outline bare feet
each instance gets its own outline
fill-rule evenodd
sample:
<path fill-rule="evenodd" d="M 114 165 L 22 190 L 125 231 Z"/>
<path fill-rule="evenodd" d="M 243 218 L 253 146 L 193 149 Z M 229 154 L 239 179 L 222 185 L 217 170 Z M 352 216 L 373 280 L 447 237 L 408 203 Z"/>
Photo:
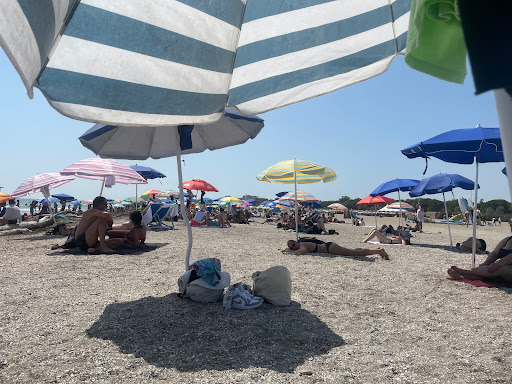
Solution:
<path fill-rule="evenodd" d="M 115 250 L 106 247 L 104 248 L 89 248 L 88 251 L 89 254 L 108 254 L 115 253 Z"/>
<path fill-rule="evenodd" d="M 379 255 L 385 260 L 389 260 L 389 256 L 386 251 L 382 248 L 377 248 L 378 252 Z"/>
<path fill-rule="evenodd" d="M 450 267 L 447 271 L 450 277 L 456 280 L 460 280 L 464 279 L 464 277 L 455 271 L 451 268 Z"/>

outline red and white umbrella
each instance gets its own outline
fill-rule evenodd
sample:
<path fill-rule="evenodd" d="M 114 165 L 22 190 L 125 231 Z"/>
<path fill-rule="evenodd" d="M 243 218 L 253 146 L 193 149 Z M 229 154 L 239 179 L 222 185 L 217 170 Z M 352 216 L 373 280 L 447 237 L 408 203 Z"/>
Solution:
<path fill-rule="evenodd" d="M 45 199 L 49 201 L 50 194 L 49 190 L 60 186 L 75 179 L 70 176 L 65 176 L 58 173 L 41 173 L 31 177 L 20 184 L 12 194 L 13 199 L 25 196 L 28 194 L 40 192 L 44 195 Z M 49 203 L 50 213 L 55 224 L 56 222 L 53 211 Z"/>
<path fill-rule="evenodd" d="M 300 191 L 297 191 L 297 193 L 293 192 L 289 192 L 281 197 L 278 201 L 291 200 L 302 202 L 310 202 L 321 201 L 309 193 L 308 193 Z"/>
<path fill-rule="evenodd" d="M 99 180 L 103 181 L 101 189 L 100 196 L 102 195 L 103 187 L 104 185 L 111 186 L 116 183 L 127 184 L 147 184 L 147 181 L 138 173 L 128 166 L 112 159 L 90 158 L 88 159 L 81 160 L 67 167 L 60 172 L 61 175 L 73 175 L 77 177 L 94 180 Z"/>
<path fill-rule="evenodd" d="M 388 205 L 387 208 L 391 209 L 395 209 L 400 210 L 398 209 L 407 210 L 414 210 L 415 208 L 409 204 L 405 202 L 395 202 L 393 203 Z"/>
<path fill-rule="evenodd" d="M 340 203 L 333 203 L 326 207 L 335 210 L 347 210 L 347 207 Z"/>
<path fill-rule="evenodd" d="M 211 192 L 219 192 L 214 186 L 207 182 L 203 180 L 199 179 L 191 179 L 193 180 L 185 181 L 183 184 L 183 189 L 192 190 Z"/>

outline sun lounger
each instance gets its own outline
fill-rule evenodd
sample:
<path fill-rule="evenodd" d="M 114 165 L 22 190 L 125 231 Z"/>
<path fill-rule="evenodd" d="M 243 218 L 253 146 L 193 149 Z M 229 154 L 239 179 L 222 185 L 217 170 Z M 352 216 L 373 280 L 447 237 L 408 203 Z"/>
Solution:
<path fill-rule="evenodd" d="M 142 222 L 146 225 L 148 229 L 153 230 L 174 229 L 174 225 L 172 219 L 175 215 L 176 217 L 178 209 L 176 204 L 161 204 L 155 203 L 149 205 L 144 213 Z M 169 224 L 162 222 L 167 218 L 171 219 Z"/>

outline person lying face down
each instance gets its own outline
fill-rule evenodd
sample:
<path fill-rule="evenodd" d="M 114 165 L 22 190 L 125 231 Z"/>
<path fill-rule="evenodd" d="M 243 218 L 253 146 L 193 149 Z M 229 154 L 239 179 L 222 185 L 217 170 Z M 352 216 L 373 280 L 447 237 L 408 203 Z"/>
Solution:
<path fill-rule="evenodd" d="M 288 248 L 282 251 L 284 253 L 298 254 L 315 253 L 327 253 L 332 255 L 343 256 L 360 257 L 372 255 L 380 255 L 384 260 L 389 260 L 389 256 L 383 248 L 361 248 L 351 249 L 342 247 L 333 242 L 323 242 L 322 240 L 314 239 L 306 239 L 303 241 L 299 240 L 299 242 L 290 239 L 287 243 Z"/>
<path fill-rule="evenodd" d="M 456 244 L 456 248 L 460 249 L 460 250 L 468 252 L 472 252 L 472 241 L 473 237 L 469 237 L 465 242 L 459 243 Z M 486 242 L 482 239 L 478 239 L 477 237 L 476 242 L 476 253 L 483 254 L 487 254 L 486 247 Z"/>

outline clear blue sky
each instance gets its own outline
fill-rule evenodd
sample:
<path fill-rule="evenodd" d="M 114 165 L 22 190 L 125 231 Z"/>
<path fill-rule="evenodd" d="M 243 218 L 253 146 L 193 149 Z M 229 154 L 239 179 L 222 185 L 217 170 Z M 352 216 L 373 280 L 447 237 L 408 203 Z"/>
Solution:
<path fill-rule="evenodd" d="M 271 198 L 279 191 L 292 190 L 293 186 L 257 182 L 255 176 L 269 166 L 277 162 L 294 158 L 313 161 L 332 168 L 337 174 L 337 180 L 330 183 L 301 185 L 298 189 L 311 193 L 322 200 L 335 200 L 344 195 L 354 198 L 366 196 L 381 183 L 396 178 L 421 179 L 425 164 L 423 159 L 408 159 L 400 153 L 401 149 L 448 130 L 475 127 L 477 123 L 485 127 L 498 127 L 498 120 L 492 92 L 475 97 L 473 81 L 469 74 L 463 86 L 445 82 L 410 69 L 404 62 L 402 57 L 397 57 L 387 72 L 375 78 L 326 95 L 260 115 L 265 121 L 265 127 L 258 137 L 242 145 L 216 151 L 184 156 L 183 179 L 201 178 L 213 184 L 221 192 L 208 195 L 213 198 L 228 195 L 239 196 L 250 194 Z M 59 171 L 76 161 L 95 156 L 76 139 L 92 125 L 67 118 L 53 110 L 37 89 L 33 100 L 29 99 L 18 75 L 0 48 L 0 98 L 3 170 L 0 179 L 1 192 L 10 193 L 25 179 L 37 173 Z M 480 165 L 479 182 L 479 200 L 510 199 L 506 177 L 501 173 L 504 163 Z M 151 181 L 138 189 L 178 190 L 176 158 L 141 161 L 137 164 L 153 167 L 168 176 L 164 179 Z M 78 179 L 54 190 L 55 193 L 68 193 L 82 200 L 92 198 L 99 194 L 101 185 L 99 181 Z M 448 164 L 436 159 L 431 159 L 426 177 L 440 172 L 458 173 L 474 181 L 476 166 Z M 103 195 L 116 199 L 135 195 L 135 187 L 118 184 L 111 189 L 106 189 Z M 456 197 L 470 197 L 470 192 L 459 190 L 454 191 Z M 129 166 L 136 163 L 132 161 L 121 161 Z M 434 198 L 442 199 L 442 195 L 433 195 Z M 388 197 L 397 198 L 396 193 Z"/>

